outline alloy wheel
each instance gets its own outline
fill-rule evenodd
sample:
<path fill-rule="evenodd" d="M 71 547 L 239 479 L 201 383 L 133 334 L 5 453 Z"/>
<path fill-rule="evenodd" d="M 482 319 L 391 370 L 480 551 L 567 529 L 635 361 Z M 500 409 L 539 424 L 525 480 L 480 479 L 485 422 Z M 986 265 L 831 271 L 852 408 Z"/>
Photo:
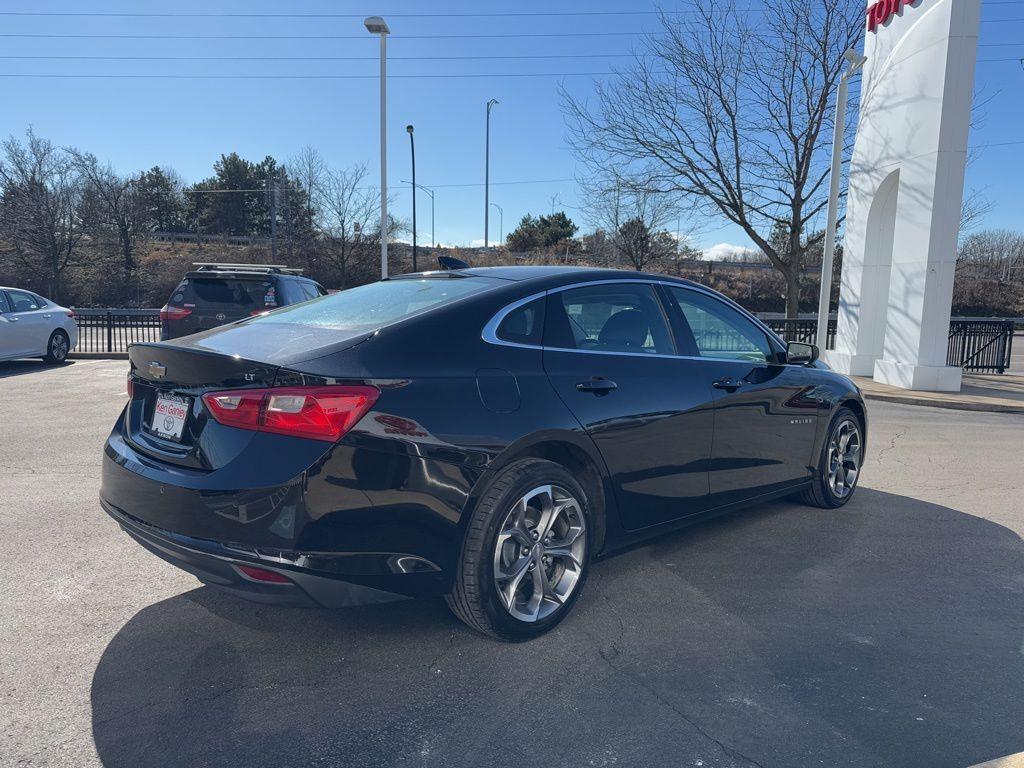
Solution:
<path fill-rule="evenodd" d="M 862 442 L 860 430 L 857 424 L 851 419 L 845 419 L 837 425 L 832 434 L 829 445 L 827 459 L 827 480 L 830 490 L 836 498 L 844 499 L 853 491 L 859 474 Z"/>
<path fill-rule="evenodd" d="M 56 333 L 51 340 L 50 348 L 51 356 L 58 361 L 63 361 L 68 353 L 68 342 L 65 336 L 60 333 Z"/>
<path fill-rule="evenodd" d="M 512 617 L 525 622 L 535 622 L 546 618 L 561 608 L 573 593 L 582 575 L 586 551 L 586 523 L 580 503 L 568 490 L 556 485 L 543 485 L 526 492 L 511 508 L 500 526 L 495 547 L 493 569 L 495 586 L 502 604 Z"/>

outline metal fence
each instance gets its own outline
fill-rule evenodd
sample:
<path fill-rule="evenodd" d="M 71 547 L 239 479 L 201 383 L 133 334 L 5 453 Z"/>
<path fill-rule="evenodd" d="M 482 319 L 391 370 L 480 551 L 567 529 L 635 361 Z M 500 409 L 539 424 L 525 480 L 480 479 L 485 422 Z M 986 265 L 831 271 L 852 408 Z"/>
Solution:
<path fill-rule="evenodd" d="M 159 341 L 161 326 L 158 309 L 112 309 L 74 309 L 75 317 L 79 332 L 79 342 L 75 352 L 82 353 L 122 353 L 127 352 L 128 345 L 136 342 Z"/>
<path fill-rule="evenodd" d="M 1015 320 L 989 319 L 954 319 L 950 321 L 947 364 L 975 372 L 1003 373 L 1010 367 Z M 76 351 L 82 353 L 124 353 L 132 342 L 159 341 L 161 327 L 158 309 L 74 309 L 79 331 L 79 344 Z M 762 316 L 763 322 L 787 341 L 795 341 L 816 344 L 817 319 L 813 317 L 787 318 Z M 835 317 L 829 318 L 826 348 L 834 348 L 837 322 Z"/>
<path fill-rule="evenodd" d="M 762 319 L 765 324 L 785 340 L 812 344 L 816 344 L 817 318 L 786 318 L 768 317 Z M 826 345 L 827 348 L 834 348 L 837 324 L 837 317 L 829 317 Z"/>
<path fill-rule="evenodd" d="M 1002 374 L 1010 367 L 1014 329 L 1014 320 L 985 320 L 973 319 L 969 320 L 953 319 L 950 324 L 947 353 L 947 365 L 959 366 L 968 371 L 996 373 Z"/>

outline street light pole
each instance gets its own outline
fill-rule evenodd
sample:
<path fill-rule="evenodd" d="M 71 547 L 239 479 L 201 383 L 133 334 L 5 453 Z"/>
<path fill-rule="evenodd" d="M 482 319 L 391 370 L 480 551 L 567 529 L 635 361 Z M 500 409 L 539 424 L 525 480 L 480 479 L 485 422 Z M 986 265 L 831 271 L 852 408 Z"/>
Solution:
<path fill-rule="evenodd" d="M 387 191 L 386 124 L 386 38 L 389 33 L 389 29 L 384 19 L 378 16 L 372 16 L 364 19 L 364 24 L 369 33 L 380 35 L 380 153 L 381 157 L 380 166 L 381 219 L 380 226 L 381 248 L 381 279 L 388 279 L 388 234 Z"/>
<path fill-rule="evenodd" d="M 417 230 L 416 203 L 416 173 L 414 139 L 414 126 L 410 124 L 405 127 L 410 137 L 411 156 L 412 164 L 412 233 L 413 237 L 412 254 L 412 268 L 413 272 L 417 272 Z"/>
<path fill-rule="evenodd" d="M 436 247 L 435 231 L 434 227 L 435 219 L 434 197 L 435 191 L 420 184 L 412 182 L 416 188 L 427 193 L 430 197 L 431 201 L 431 237 L 432 247 Z M 400 183 L 409 183 L 402 179 Z"/>
<path fill-rule="evenodd" d="M 489 208 L 489 129 L 490 115 L 492 107 L 500 102 L 495 99 L 490 99 L 486 105 L 486 124 L 485 147 L 485 216 L 484 239 L 484 248 L 488 248 Z"/>
<path fill-rule="evenodd" d="M 837 93 L 837 99 L 830 176 L 830 181 L 823 255 L 821 270 L 821 281 L 816 336 L 816 343 L 821 350 L 827 349 L 829 314 L 838 212 L 838 203 L 843 144 L 845 135 L 845 113 L 849 80 L 865 63 L 866 57 L 859 55 L 851 48 L 844 53 L 847 66 L 840 78 Z"/>
<path fill-rule="evenodd" d="M 496 208 L 499 212 L 499 244 L 504 243 L 503 232 L 503 210 L 501 206 L 495 203 L 491 203 L 490 205 Z"/>

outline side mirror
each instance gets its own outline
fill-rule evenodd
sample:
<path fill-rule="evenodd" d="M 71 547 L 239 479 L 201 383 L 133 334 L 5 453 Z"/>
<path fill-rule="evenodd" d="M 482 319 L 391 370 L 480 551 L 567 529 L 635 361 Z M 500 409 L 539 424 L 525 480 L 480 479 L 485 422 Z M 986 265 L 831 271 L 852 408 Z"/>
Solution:
<path fill-rule="evenodd" d="M 797 365 L 797 364 L 808 365 L 817 360 L 819 356 L 819 350 L 817 346 L 810 344 L 798 342 L 788 342 L 786 352 L 786 363 Z"/>

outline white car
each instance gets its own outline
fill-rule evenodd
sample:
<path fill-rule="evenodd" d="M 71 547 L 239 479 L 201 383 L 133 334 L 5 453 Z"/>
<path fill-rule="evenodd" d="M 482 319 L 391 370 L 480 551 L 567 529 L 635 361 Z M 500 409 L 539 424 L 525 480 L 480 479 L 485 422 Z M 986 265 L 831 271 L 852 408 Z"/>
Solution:
<path fill-rule="evenodd" d="M 64 363 L 69 352 L 78 344 L 78 331 L 72 310 L 60 306 L 30 291 L 0 286 L 0 361 L 22 358 L 40 357 L 50 363 Z"/>

